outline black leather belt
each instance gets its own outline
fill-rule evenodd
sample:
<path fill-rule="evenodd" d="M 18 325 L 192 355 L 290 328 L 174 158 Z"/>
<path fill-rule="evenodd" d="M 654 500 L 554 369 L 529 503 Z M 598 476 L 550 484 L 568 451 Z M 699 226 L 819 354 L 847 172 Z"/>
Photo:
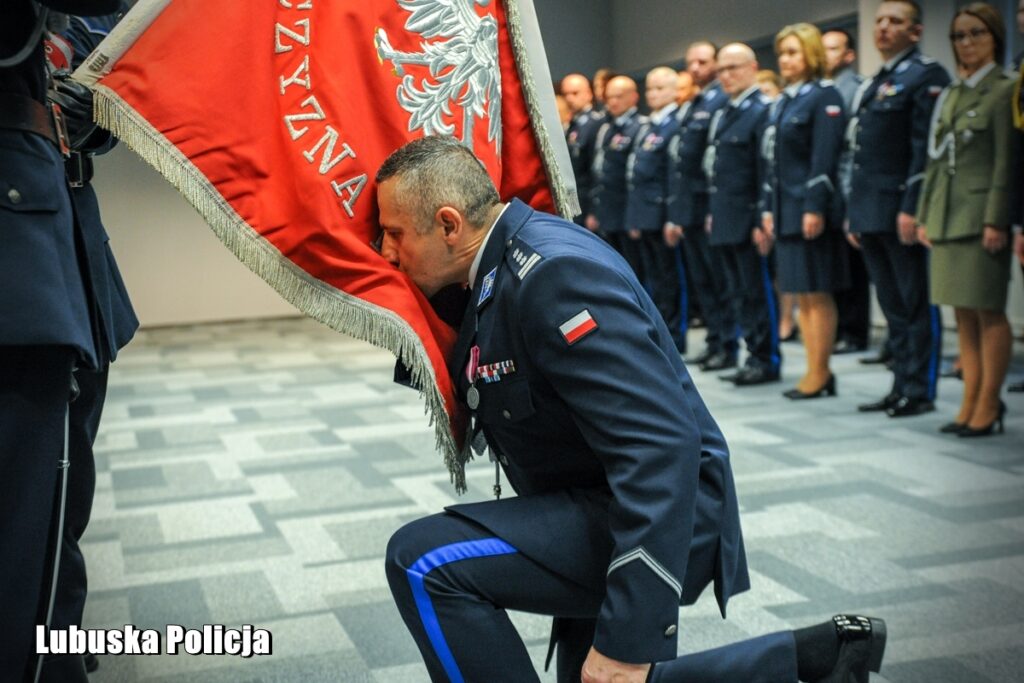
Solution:
<path fill-rule="evenodd" d="M 49 140 L 59 148 L 61 147 L 55 128 L 53 115 L 47 106 L 30 97 L 15 93 L 1 93 L 0 98 L 0 129 L 5 129 L 31 132 L 42 136 Z"/>

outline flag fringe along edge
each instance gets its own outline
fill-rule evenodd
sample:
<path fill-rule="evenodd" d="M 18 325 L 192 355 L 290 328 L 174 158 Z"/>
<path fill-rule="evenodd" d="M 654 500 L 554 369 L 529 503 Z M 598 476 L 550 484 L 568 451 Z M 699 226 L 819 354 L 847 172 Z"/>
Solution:
<path fill-rule="evenodd" d="M 110 88 L 96 83 L 94 90 L 94 118 L 99 125 L 111 132 L 167 179 L 200 213 L 223 244 L 247 267 L 274 288 L 283 298 L 314 319 L 332 329 L 390 351 L 410 369 L 412 383 L 426 403 L 425 410 L 435 434 L 435 447 L 442 452 L 452 483 L 459 494 L 466 492 L 465 465 L 472 457 L 468 433 L 460 450 L 457 445 L 431 363 L 422 342 L 408 324 L 394 313 L 361 300 L 310 276 L 283 255 L 271 243 L 254 231 L 218 192 L 193 163 Z"/>
<path fill-rule="evenodd" d="M 542 162 L 546 172 L 556 208 L 562 216 L 570 220 L 581 212 L 580 202 L 576 190 L 569 187 L 564 181 L 544 118 L 535 82 L 533 68 L 530 62 L 529 48 L 523 34 L 524 30 L 518 0 L 506 0 L 505 5 L 508 31 L 524 97 L 532 124 L 534 136 L 542 158 Z"/>

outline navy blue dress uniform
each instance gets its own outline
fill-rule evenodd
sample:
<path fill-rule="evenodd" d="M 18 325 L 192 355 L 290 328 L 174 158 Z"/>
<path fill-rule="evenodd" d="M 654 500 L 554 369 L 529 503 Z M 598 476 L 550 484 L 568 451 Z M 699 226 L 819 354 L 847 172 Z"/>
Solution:
<path fill-rule="evenodd" d="M 591 645 L 609 657 L 634 663 L 657 662 L 652 681 L 701 680 L 742 683 L 796 681 L 796 658 L 792 633 L 775 634 L 676 660 L 678 605 L 692 603 L 710 583 L 723 613 L 729 597 L 750 587 L 727 445 L 680 359 L 659 312 L 624 260 L 598 237 L 558 217 L 536 212 L 515 199 L 507 206 L 480 249 L 468 305 L 449 369 L 493 455 L 519 497 L 447 507 L 445 512 L 406 525 L 393 536 L 387 550 L 386 573 L 397 604 L 434 681 L 538 681 L 524 645 L 503 610 L 521 610 L 556 616 L 559 681 L 579 680 L 581 666 Z"/>
<path fill-rule="evenodd" d="M 779 345 L 777 309 L 766 258 L 760 254 L 752 241 L 753 230 L 760 225 L 765 171 L 761 151 L 763 136 L 767 126 L 771 103 L 754 85 L 717 113 L 712 123 L 705 159 L 709 190 L 709 213 L 711 217 L 710 243 L 722 265 L 726 281 L 728 302 L 734 309 L 743 333 L 748 352 L 746 367 L 758 370 L 757 383 L 778 379 L 781 361 Z"/>
<path fill-rule="evenodd" d="M 828 81 L 812 81 L 787 87 L 772 108 L 768 147 L 772 168 L 770 174 L 771 186 L 764 204 L 774 218 L 779 290 L 789 293 L 832 292 L 849 288 L 849 271 L 842 230 L 844 207 L 838 183 L 838 162 L 842 147 L 845 119 L 841 96 Z M 816 213 L 823 217 L 825 229 L 818 238 L 809 241 L 803 237 L 802 222 L 804 213 Z"/>
<path fill-rule="evenodd" d="M 870 335 L 870 281 L 863 258 L 858 250 L 848 246 L 846 250 L 849 263 L 851 284 L 849 289 L 834 293 L 838 312 L 837 351 L 855 351 L 867 348 Z M 853 102 L 864 78 L 850 67 L 845 67 L 833 76 L 833 83 L 842 97 L 848 121 L 852 113 Z M 844 147 L 839 164 L 839 181 L 844 200 L 848 201 L 853 162 L 852 153 Z"/>
<path fill-rule="evenodd" d="M 619 117 L 607 120 L 601 125 L 596 138 L 592 171 L 593 184 L 590 195 L 590 212 L 599 223 L 599 233 L 621 253 L 626 253 L 630 247 L 624 243 L 629 239 L 626 234 L 625 222 L 627 198 L 627 167 L 632 147 L 639 131 L 648 121 L 634 108 Z"/>
<path fill-rule="evenodd" d="M 586 216 L 592 212 L 590 202 L 593 185 L 592 169 L 597 135 L 598 131 L 606 119 L 605 112 L 597 109 L 592 106 L 588 106 L 573 117 L 566 131 L 566 138 L 580 203 L 581 213 L 575 220 L 581 226 Z"/>
<path fill-rule="evenodd" d="M 55 539 L 53 523 L 59 464 L 63 457 L 73 366 L 97 368 L 98 356 L 87 288 L 81 265 L 80 235 L 76 232 L 57 130 L 45 102 L 46 72 L 37 5 L 25 0 L 6 2 L 0 29 L 0 162 L 0 229 L 3 233 L 3 247 L 0 251 L 0 424 L 0 578 L 0 603 L 5 611 L 0 626 L 0 678 L 17 682 L 31 675 L 35 624 L 45 620 Z M 43 6 L 60 11 L 101 14 L 117 10 L 116 0 L 43 0 Z"/>
<path fill-rule="evenodd" d="M 666 212 L 668 221 L 684 228 L 683 252 L 689 283 L 698 302 L 707 327 L 706 348 L 697 360 L 707 360 L 720 352 L 734 357 L 737 349 L 735 316 L 725 297 L 727 283 L 723 274 L 723 266 L 710 246 L 704 224 L 708 211 L 708 189 L 702 163 L 711 121 L 716 112 L 728 104 L 728 98 L 716 81 L 682 106 L 678 112 L 679 130 L 669 143 L 669 180 Z"/>
<path fill-rule="evenodd" d="M 663 230 L 667 220 L 669 145 L 679 126 L 679 121 L 675 114 L 679 106 L 673 103 L 652 114 L 638 133 L 628 164 L 627 180 L 628 190 L 626 214 L 626 229 L 639 231 L 641 236 L 639 240 L 627 239 L 625 257 L 640 280 L 649 290 L 670 331 L 680 353 L 684 353 L 686 348 L 687 314 L 685 279 L 679 250 L 665 245 Z"/>
<path fill-rule="evenodd" d="M 79 544 L 90 517 L 95 487 L 95 466 L 93 448 L 105 399 L 109 366 L 115 359 L 118 351 L 130 341 L 139 325 L 109 244 L 109 238 L 102 223 L 97 196 L 91 184 L 93 169 L 92 156 L 110 151 L 117 141 L 107 132 L 97 128 L 80 150 L 75 150 L 66 164 L 71 185 L 71 196 L 80 237 L 81 259 L 86 280 L 96 341 L 97 369 L 77 368 L 75 375 L 81 393 L 70 409 L 68 491 L 60 568 L 52 622 L 53 628 L 67 628 L 72 625 L 81 626 L 87 591 L 86 566 Z M 96 17 L 71 17 L 68 30 L 63 34 L 72 48 L 71 66 L 76 69 L 116 24 L 126 9 L 123 5 L 119 13 Z"/>
<path fill-rule="evenodd" d="M 915 216 L 927 157 L 929 123 L 938 96 L 951 79 L 943 67 L 914 48 L 883 66 L 875 77 L 865 82 L 859 90 L 847 137 L 854 164 L 848 215 L 850 233 L 858 235 L 869 274 L 876 287 L 877 297 L 888 324 L 894 379 L 888 403 L 895 403 L 901 397 L 929 401 L 935 398 L 941 343 L 941 325 L 938 309 L 929 304 L 928 251 L 922 244 L 904 245 L 898 240 L 897 217 L 900 212 Z"/>

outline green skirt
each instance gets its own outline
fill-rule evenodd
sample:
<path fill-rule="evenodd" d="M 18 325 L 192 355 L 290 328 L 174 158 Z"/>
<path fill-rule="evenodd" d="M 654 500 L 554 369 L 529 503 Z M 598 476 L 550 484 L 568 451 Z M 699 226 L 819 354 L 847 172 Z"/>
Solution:
<path fill-rule="evenodd" d="M 1012 234 L 1005 248 L 995 254 L 991 254 L 982 247 L 980 235 L 961 239 L 933 243 L 930 259 L 930 291 L 932 304 L 992 311 L 1006 311 L 1008 288 L 1011 277 L 1010 265 L 1012 253 Z"/>

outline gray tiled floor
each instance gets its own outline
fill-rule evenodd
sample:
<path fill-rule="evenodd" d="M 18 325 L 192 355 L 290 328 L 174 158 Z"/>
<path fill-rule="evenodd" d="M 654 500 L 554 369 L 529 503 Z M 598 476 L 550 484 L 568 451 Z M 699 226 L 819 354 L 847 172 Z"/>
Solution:
<path fill-rule="evenodd" d="M 387 537 L 400 525 L 455 500 L 418 396 L 391 383 L 392 356 L 304 319 L 146 330 L 125 350 L 113 368 L 108 402 L 97 447 L 98 487 L 93 519 L 85 540 L 91 585 L 86 627 L 251 624 L 273 631 L 274 655 L 243 660 L 217 656 L 104 657 L 92 681 L 360 681 L 416 683 L 427 676 L 390 600 L 381 563 Z M 1024 396 L 1008 395 L 1010 421 L 1006 436 L 968 442 L 939 436 L 934 430 L 954 413 L 960 385 L 945 381 L 937 414 L 903 421 L 855 413 L 854 404 L 885 392 L 889 377 L 846 356 L 835 359 L 840 398 L 794 404 L 777 398 L 783 384 L 739 390 L 697 371 L 695 379 L 731 444 L 754 588 L 731 602 L 726 622 L 707 598 L 681 613 L 681 647 L 687 652 L 827 618 L 836 610 L 863 610 L 888 619 L 891 637 L 882 679 L 894 683 L 989 683 L 1020 680 L 1024 649 Z M 548 620 L 519 613 L 513 617 L 536 660 L 546 649 Z M 481 461 L 471 467 L 469 500 L 488 497 L 492 468 Z M 786 377 L 798 377 L 804 363 L 799 345 L 786 344 Z"/>

